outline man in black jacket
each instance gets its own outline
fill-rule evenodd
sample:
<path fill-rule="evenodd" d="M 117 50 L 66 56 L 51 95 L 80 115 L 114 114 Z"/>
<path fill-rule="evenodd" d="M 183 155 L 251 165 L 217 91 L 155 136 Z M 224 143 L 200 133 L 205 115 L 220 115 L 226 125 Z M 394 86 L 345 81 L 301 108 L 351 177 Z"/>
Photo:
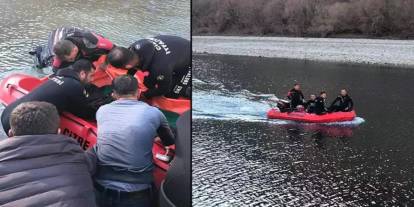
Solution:
<path fill-rule="evenodd" d="M 308 113 L 315 113 L 316 99 L 316 95 L 312 94 L 311 93 L 310 98 L 305 104 L 307 114 Z"/>
<path fill-rule="evenodd" d="M 291 109 L 294 110 L 295 110 L 298 105 L 304 105 L 304 96 L 300 88 L 300 84 L 296 83 L 295 83 L 293 88 L 289 91 L 287 97 L 291 102 Z"/>
<path fill-rule="evenodd" d="M 320 96 L 316 98 L 315 103 L 315 112 L 317 115 L 321 115 L 326 114 L 327 110 L 326 105 L 326 101 L 327 95 L 325 91 L 322 91 L 320 94 Z"/>
<path fill-rule="evenodd" d="M 151 38 L 139 40 L 131 45 L 128 49 L 121 47 L 114 48 L 108 55 L 108 62 L 113 66 L 119 68 L 124 68 L 129 70 L 128 74 L 133 75 L 137 70 L 148 71 L 149 75 L 144 79 L 144 83 L 148 90 L 142 94 L 145 98 L 149 98 L 163 95 L 170 98 L 187 97 L 191 96 L 191 52 L 190 41 L 180 37 L 165 35 L 162 35 Z"/>
<path fill-rule="evenodd" d="M 85 89 L 85 84 L 90 82 L 94 69 L 90 61 L 82 59 L 76 62 L 71 67 L 60 70 L 56 76 L 51 76 L 48 81 L 47 81 L 36 88 L 28 94 L 10 104 L 4 110 L 2 114 L 1 119 L 5 131 L 7 134 L 10 128 L 9 121 L 10 113 L 15 107 L 21 103 L 33 101 L 43 101 L 55 105 L 59 112 L 66 111 L 85 119 L 93 119 L 95 115 L 95 110 L 94 110 L 88 106 L 87 99 L 88 95 Z"/>
<path fill-rule="evenodd" d="M 335 99 L 329 108 L 329 111 L 332 112 L 337 112 L 339 111 L 344 112 L 348 112 L 353 110 L 353 101 L 351 97 L 348 94 L 346 89 L 342 89 L 339 96 Z"/>
<path fill-rule="evenodd" d="M 14 109 L 10 116 L 10 121 L 11 129 L 9 133 L 10 138 L 5 139 L 0 142 L 0 158 L 1 162 L 0 173 L 0 206 L 62 206 L 85 207 L 92 207 L 96 206 L 93 185 L 91 177 L 95 171 L 96 159 L 96 155 L 90 151 L 85 152 L 73 138 L 58 134 L 59 122 L 59 116 L 56 107 L 49 103 L 43 102 L 27 102 L 21 104 Z"/>
<path fill-rule="evenodd" d="M 65 38 L 57 42 L 53 47 L 53 51 L 55 55 L 53 60 L 52 67 L 55 73 L 59 69 L 67 67 L 72 64 L 77 60 L 82 59 L 87 59 L 92 62 L 97 60 L 100 56 L 108 53 L 114 46 L 112 42 L 105 38 L 99 35 L 92 32 L 78 29 L 74 29 L 67 33 Z"/>

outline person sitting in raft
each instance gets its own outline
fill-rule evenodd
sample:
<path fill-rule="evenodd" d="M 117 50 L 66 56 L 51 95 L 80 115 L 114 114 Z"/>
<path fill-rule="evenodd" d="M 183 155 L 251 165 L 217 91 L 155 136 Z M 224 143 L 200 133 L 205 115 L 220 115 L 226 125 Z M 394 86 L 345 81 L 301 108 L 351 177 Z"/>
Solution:
<path fill-rule="evenodd" d="M 116 47 L 108 54 L 107 61 L 108 63 L 117 68 L 129 69 L 128 74 L 133 75 L 139 70 L 149 72 L 149 75 L 144 78 L 144 85 L 149 89 L 143 93 L 143 97 L 150 98 L 163 95 L 170 98 L 187 97 L 191 97 L 191 50 L 190 41 L 180 37 L 165 35 L 162 35 L 151 38 L 139 40 L 131 45 L 128 49 L 121 47 Z"/>
<path fill-rule="evenodd" d="M 86 59 L 92 62 L 96 61 L 100 56 L 108 53 L 114 47 L 113 43 L 109 40 L 99 35 L 92 32 L 79 30 L 75 30 L 68 34 L 67 34 L 66 38 L 57 42 L 53 47 L 53 51 L 55 55 L 53 58 L 52 68 L 55 73 L 59 69 L 67 67 L 72 64 L 77 60 L 82 59 Z"/>
<path fill-rule="evenodd" d="M 59 70 L 56 76 L 52 76 L 44 83 L 37 87 L 29 93 L 21 98 L 6 106 L 1 116 L 1 121 L 3 125 L 3 128 L 6 133 L 9 131 L 10 127 L 9 123 L 11 111 L 18 105 L 25 102 L 36 101 L 42 101 L 50 103 L 56 106 L 59 112 L 67 111 L 79 117 L 86 119 L 94 119 L 96 110 L 95 110 L 88 105 L 88 95 L 85 89 L 85 84 L 89 83 L 92 77 L 94 70 L 94 68 L 91 62 L 87 60 L 82 59 L 77 61 L 71 66 L 67 68 Z"/>
<path fill-rule="evenodd" d="M 58 135 L 60 119 L 58 112 L 55 106 L 46 102 L 27 102 L 18 105 L 11 113 L 10 118 L 10 124 L 11 128 L 8 133 L 10 138 L 0 140 L 0 158 L 1 162 L 0 175 L 0 206 L 70 206 L 75 207 L 88 206 L 92 207 L 96 206 L 93 183 L 91 178 L 95 170 L 96 162 L 96 157 L 92 151 L 83 151 L 75 139 L 62 135 Z"/>
<path fill-rule="evenodd" d="M 327 111 L 326 103 L 327 93 L 324 91 L 323 90 L 320 94 L 320 96 L 315 99 L 315 112 L 317 115 L 321 115 L 326 114 L 328 110 Z"/>
<path fill-rule="evenodd" d="M 304 103 L 304 96 L 300 88 L 300 84 L 296 83 L 295 83 L 293 88 L 289 91 L 287 97 L 290 101 L 290 104 L 291 110 L 296 110 L 297 106 L 302 105 L 303 107 Z"/>
<path fill-rule="evenodd" d="M 306 112 L 309 113 L 315 113 L 316 99 L 316 95 L 314 94 L 312 94 L 311 93 L 310 98 L 305 104 Z"/>
<path fill-rule="evenodd" d="M 122 75 L 117 77 L 113 81 L 113 95 L 116 101 L 100 107 L 96 114 L 98 131 L 95 149 L 98 158 L 97 167 L 97 173 L 95 176 L 95 187 L 97 191 L 97 201 L 99 206 L 108 206 L 108 202 L 113 204 L 109 206 L 131 206 L 128 204 L 135 204 L 132 206 L 151 206 L 150 192 L 152 192 L 153 174 L 154 165 L 153 163 L 152 148 L 155 137 L 158 135 L 164 145 L 167 146 L 174 144 L 174 136 L 166 118 L 160 110 L 144 102 L 138 101 L 139 96 L 138 83 L 135 77 L 128 75 Z"/>
<path fill-rule="evenodd" d="M 342 89 L 340 92 L 340 95 L 334 100 L 329 108 L 329 111 L 332 112 L 340 112 L 338 111 L 344 112 L 348 112 L 353 110 L 353 101 L 351 97 L 348 94 L 346 89 Z"/>

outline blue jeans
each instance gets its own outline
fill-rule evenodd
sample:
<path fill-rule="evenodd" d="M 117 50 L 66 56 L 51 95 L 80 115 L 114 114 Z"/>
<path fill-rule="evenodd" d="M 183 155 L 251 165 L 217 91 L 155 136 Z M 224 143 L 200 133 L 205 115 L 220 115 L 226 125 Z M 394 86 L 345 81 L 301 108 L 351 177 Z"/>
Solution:
<path fill-rule="evenodd" d="M 121 194 L 118 190 L 118 192 L 109 191 L 105 190 L 103 191 L 99 191 L 95 189 L 96 200 L 99 207 L 151 207 L 151 194 L 149 190 L 148 193 L 144 193 L 135 194 L 133 193 L 125 195 L 126 194 Z"/>

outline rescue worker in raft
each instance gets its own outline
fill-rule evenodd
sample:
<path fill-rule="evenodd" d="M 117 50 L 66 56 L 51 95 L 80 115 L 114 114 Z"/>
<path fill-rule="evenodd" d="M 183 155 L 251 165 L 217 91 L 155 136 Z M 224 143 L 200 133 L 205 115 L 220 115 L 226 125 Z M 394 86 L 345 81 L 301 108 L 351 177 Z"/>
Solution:
<path fill-rule="evenodd" d="M 190 41 L 180 37 L 167 35 L 162 35 L 151 38 L 139 40 L 131 45 L 128 49 L 121 47 L 116 47 L 109 52 L 107 59 L 108 63 L 117 68 L 121 68 L 128 69 L 128 75 L 134 75 L 137 70 L 148 71 L 149 75 L 144 78 L 144 83 L 148 90 L 141 95 L 145 98 L 150 98 L 163 95 L 170 98 L 187 97 L 191 97 L 191 52 Z"/>
<path fill-rule="evenodd" d="M 340 95 L 334 100 L 329 108 L 329 112 L 348 112 L 353 110 L 353 102 L 352 98 L 348 95 L 348 93 L 346 89 L 342 89 L 340 92 Z"/>
<path fill-rule="evenodd" d="M 315 112 L 317 115 L 321 115 L 326 114 L 328 110 L 327 107 L 326 103 L 327 93 L 324 91 L 323 90 L 320 94 L 320 96 L 315 99 Z"/>
<path fill-rule="evenodd" d="M 300 106 L 304 106 L 305 101 L 304 100 L 304 96 L 300 88 L 300 84 L 296 83 L 295 83 L 293 88 L 289 91 L 287 97 L 290 101 L 290 104 L 291 110 L 296 110 L 297 106 L 302 105 Z"/>
<path fill-rule="evenodd" d="M 310 97 L 310 98 L 307 102 L 306 100 L 305 106 L 307 114 L 308 113 L 315 113 L 316 100 L 316 96 L 315 94 L 311 94 Z"/>
<path fill-rule="evenodd" d="M 7 133 L 10 128 L 9 120 L 10 114 L 15 107 L 21 103 L 33 101 L 41 101 L 50 103 L 56 106 L 57 109 L 60 113 L 66 111 L 85 119 L 94 119 L 96 110 L 91 107 L 88 102 L 88 95 L 85 89 L 85 85 L 91 81 L 94 70 L 92 63 L 84 58 L 75 62 L 72 66 L 58 71 L 56 76 L 52 76 L 45 82 L 26 95 L 7 106 L 4 110 L 1 116 L 1 121 L 5 132 Z"/>
<path fill-rule="evenodd" d="M 52 65 L 53 71 L 55 72 L 59 69 L 67 67 L 72 64 L 77 60 L 82 59 L 86 59 L 92 62 L 97 60 L 100 56 L 108 53 L 114 46 L 112 42 L 105 38 L 99 35 L 92 32 L 79 30 L 75 30 L 67 35 L 65 39 L 58 41 L 53 47 L 53 51 L 55 54 Z"/>

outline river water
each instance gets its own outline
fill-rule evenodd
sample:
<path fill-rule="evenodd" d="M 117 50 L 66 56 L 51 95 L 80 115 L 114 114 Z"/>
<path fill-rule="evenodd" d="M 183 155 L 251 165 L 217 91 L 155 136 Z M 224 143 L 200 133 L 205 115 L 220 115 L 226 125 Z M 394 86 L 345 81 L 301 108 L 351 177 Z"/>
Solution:
<path fill-rule="evenodd" d="M 414 103 L 412 82 L 414 78 L 414 71 L 407 69 L 316 62 L 254 57 L 198 54 L 193 57 L 194 78 L 193 107 L 193 203 L 197 206 L 370 206 L 414 205 L 414 147 L 414 118 Z M 354 100 L 358 117 L 353 121 L 344 123 L 322 124 L 300 124 L 292 122 L 277 120 L 270 121 L 266 119 L 266 112 L 272 104 L 268 99 L 275 96 L 283 97 L 296 81 L 301 83 L 305 96 L 325 89 L 328 93 L 328 99 L 333 100 L 341 88 L 347 88 Z"/>
<path fill-rule="evenodd" d="M 169 34 L 178 35 L 188 39 L 190 38 L 190 4 L 189 0 L 173 0 L 169 1 L 155 0 L 143 0 L 139 1 L 131 0 L 110 0 L 106 1 L 76 0 L 59 1 L 49 0 L 28 1 L 24 0 L 8 1 L 10 0 L 0 0 L 0 50 L 0 77 L 4 77 L 5 71 L 16 70 L 21 70 L 25 72 L 32 72 L 31 67 L 33 63 L 31 57 L 28 53 L 34 47 L 45 42 L 50 31 L 61 26 L 75 26 L 92 30 L 108 38 L 118 45 L 124 46 L 128 46 L 139 39 L 160 34 Z"/>
<path fill-rule="evenodd" d="M 190 4 L 189 0 L 172 0 L 168 1 L 158 0 L 143 0 L 139 1 L 131 0 L 114 0 L 100 1 L 68 0 L 64 1 L 44 0 L 31 1 L 21 0 L 10 1 L 8 0 L 0 0 L 0 80 L 11 73 L 26 73 L 41 77 L 49 73 L 51 69 L 39 70 L 34 69 L 32 57 L 27 53 L 40 44 L 45 44 L 50 31 L 61 26 L 75 26 L 92 30 L 108 38 L 118 45 L 124 46 L 128 46 L 138 39 L 144 38 L 161 34 L 168 34 L 177 35 L 190 40 Z M 2 111 L 4 106 L 0 106 Z"/>

